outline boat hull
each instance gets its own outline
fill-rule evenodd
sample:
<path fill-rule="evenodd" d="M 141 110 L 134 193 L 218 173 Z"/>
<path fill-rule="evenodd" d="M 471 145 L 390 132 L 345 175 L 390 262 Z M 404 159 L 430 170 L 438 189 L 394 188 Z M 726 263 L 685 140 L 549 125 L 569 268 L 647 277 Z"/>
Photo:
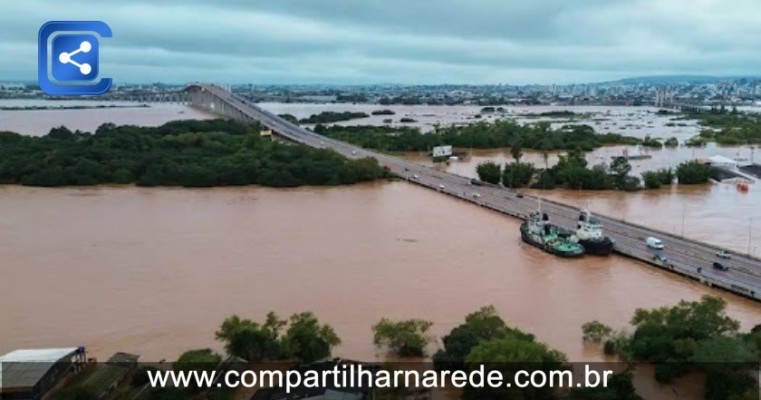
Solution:
<path fill-rule="evenodd" d="M 580 257 L 584 255 L 584 251 L 573 252 L 563 251 L 559 250 L 552 246 L 546 244 L 540 239 L 535 238 L 529 233 L 527 228 L 524 223 L 521 227 L 521 237 L 524 242 L 528 244 L 538 248 L 546 252 L 560 257 L 567 258 L 576 258 Z"/>
<path fill-rule="evenodd" d="M 583 246 L 586 254 L 604 256 L 610 255 L 613 251 L 615 242 L 608 237 L 603 240 L 579 240 L 579 244 Z"/>

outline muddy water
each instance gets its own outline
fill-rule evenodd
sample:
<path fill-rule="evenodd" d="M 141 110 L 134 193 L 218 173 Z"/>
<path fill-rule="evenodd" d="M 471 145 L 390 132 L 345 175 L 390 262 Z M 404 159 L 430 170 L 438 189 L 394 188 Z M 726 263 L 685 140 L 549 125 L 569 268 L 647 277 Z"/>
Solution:
<path fill-rule="evenodd" d="M 671 115 L 657 115 L 658 109 L 653 107 L 568 106 L 503 106 L 503 112 L 484 113 L 481 106 L 469 105 L 438 106 L 434 105 L 391 105 L 316 103 L 259 103 L 266 109 L 279 114 L 286 113 L 302 118 L 325 111 L 352 111 L 370 114 L 375 110 L 386 109 L 394 111 L 394 115 L 371 115 L 367 117 L 336 123 L 343 126 L 365 125 L 414 126 L 425 132 L 434 130 L 436 126 L 457 125 L 483 121 L 491 122 L 502 119 L 513 119 L 521 123 L 549 122 L 554 129 L 570 124 L 584 124 L 592 126 L 601 133 L 613 132 L 643 138 L 648 135 L 661 138 L 676 137 L 681 140 L 685 140 L 699 133 L 699 128 L 696 121 L 677 120 Z M 571 111 L 577 114 L 574 118 L 526 116 L 529 114 L 539 114 L 554 111 Z M 415 122 L 407 123 L 399 122 L 402 117 L 412 118 Z"/>
<path fill-rule="evenodd" d="M 580 324 L 595 318 L 623 328 L 636 307 L 661 306 L 711 293 L 728 299 L 730 313 L 748 329 L 761 320 L 761 306 L 618 257 L 565 261 L 520 244 L 517 222 L 400 182 L 328 189 L 273 190 L 260 188 L 197 190 L 124 188 L 42 189 L 0 186 L 0 327 L 0 354 L 16 348 L 85 345 L 100 359 L 120 350 L 142 354 L 144 360 L 171 359 L 188 348 L 211 347 L 222 350 L 212 334 L 222 320 L 233 313 L 260 320 L 271 309 L 283 315 L 310 309 L 336 328 L 343 341 L 337 355 L 368 360 L 384 357 L 372 345 L 370 326 L 383 316 L 395 318 L 421 317 L 434 321 L 433 334 L 440 337 L 481 305 L 494 304 L 509 324 L 534 333 L 544 341 L 568 354 L 571 361 L 601 359 L 598 349 L 583 346 L 580 339 Z M 553 191 L 545 195 L 607 214 L 633 220 L 744 251 L 750 237 L 761 238 L 760 217 L 758 190 L 741 196 L 730 186 L 709 186 L 634 193 Z M 72 129 L 93 130 L 105 122 L 157 125 L 174 119 L 209 117 L 182 106 L 161 104 L 150 107 L 75 110 L 0 111 L 0 129 L 39 135 L 62 123 Z M 429 125 L 443 120 L 466 121 L 479 109 L 455 108 L 415 109 L 398 109 L 396 117 L 409 114 Z M 479 159 L 509 158 L 509 152 L 476 152 L 468 162 L 450 164 L 449 171 L 472 177 Z M 696 156 L 691 148 L 655 152 L 649 163 L 659 166 Z M 645 374 L 637 379 L 642 394 L 672 394 L 671 389 L 660 388 Z M 707 148 L 705 155 L 752 156 L 749 149 Z M 590 154 L 592 164 L 622 151 L 613 146 Z M 635 118 L 636 111 L 600 110 L 619 119 Z M 544 162 L 541 154 L 527 152 L 526 158 L 539 164 Z M 695 127 L 677 127 L 688 132 L 681 137 L 690 137 Z M 15 100 L 0 105 L 24 105 Z"/>
<path fill-rule="evenodd" d="M 0 131 L 9 131 L 16 132 L 26 135 L 39 136 L 47 134 L 51 128 L 64 125 L 73 131 L 78 130 L 89 132 L 94 132 L 102 123 L 112 123 L 120 125 L 158 126 L 173 120 L 184 119 L 201 119 L 214 118 L 214 116 L 181 104 L 165 103 L 150 103 L 148 107 L 137 107 L 139 103 L 121 102 L 67 101 L 6 99 L 0 101 L 0 107 L 49 107 L 53 109 L 31 110 L 0 110 Z M 72 107 L 79 106 L 93 107 L 102 106 L 107 108 L 70 109 L 54 109 L 58 107 Z"/>
<path fill-rule="evenodd" d="M 136 352 L 148 360 L 174 357 L 188 348 L 219 347 L 213 331 L 226 316 L 235 313 L 260 320 L 270 309 L 284 315 L 309 309 L 334 327 L 344 342 L 336 351 L 342 356 L 372 360 L 383 356 L 373 347 L 370 326 L 383 316 L 394 318 L 422 317 L 434 321 L 433 334 L 439 337 L 461 322 L 466 314 L 486 304 L 494 304 L 509 324 L 537 334 L 540 339 L 567 353 L 571 360 L 598 360 L 599 351 L 582 346 L 579 325 L 595 318 L 623 328 L 636 307 L 655 307 L 711 293 L 728 299 L 730 313 L 748 329 L 761 320 L 761 305 L 728 295 L 619 257 L 561 260 L 521 244 L 516 221 L 405 183 L 380 183 L 342 188 L 282 190 L 258 188 L 197 190 L 121 188 L 55 189 L 0 187 L 0 294 L 0 353 L 16 348 L 85 345 L 101 359 L 115 351 Z"/>

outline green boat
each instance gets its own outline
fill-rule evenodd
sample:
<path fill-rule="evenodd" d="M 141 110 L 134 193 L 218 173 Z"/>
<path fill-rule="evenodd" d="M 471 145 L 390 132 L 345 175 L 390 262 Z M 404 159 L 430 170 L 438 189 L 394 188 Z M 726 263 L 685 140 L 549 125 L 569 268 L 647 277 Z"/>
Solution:
<path fill-rule="evenodd" d="M 579 257 L 583 255 L 585 251 L 583 246 L 576 241 L 573 232 L 549 223 L 548 215 L 540 212 L 532 212 L 520 228 L 522 240 L 531 245 L 539 248 L 549 253 L 562 257 Z"/>

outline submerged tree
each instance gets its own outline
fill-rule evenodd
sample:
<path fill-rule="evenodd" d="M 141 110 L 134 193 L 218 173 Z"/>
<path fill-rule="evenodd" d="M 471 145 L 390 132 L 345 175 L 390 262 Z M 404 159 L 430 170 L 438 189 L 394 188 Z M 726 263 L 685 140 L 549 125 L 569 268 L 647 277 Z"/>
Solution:
<path fill-rule="evenodd" d="M 428 329 L 432 326 L 432 322 L 418 319 L 412 319 L 400 321 L 392 321 L 386 318 L 382 318 L 379 322 L 372 327 L 374 334 L 374 342 L 376 346 L 382 346 L 387 348 L 392 352 L 403 357 L 420 357 L 425 355 L 425 348 L 432 338 L 427 335 Z"/>

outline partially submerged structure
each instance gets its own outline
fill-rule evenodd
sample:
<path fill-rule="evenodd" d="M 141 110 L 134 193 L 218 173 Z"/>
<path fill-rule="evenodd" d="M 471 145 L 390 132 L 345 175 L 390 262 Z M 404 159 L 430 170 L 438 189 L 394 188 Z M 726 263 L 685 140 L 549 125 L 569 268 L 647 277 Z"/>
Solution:
<path fill-rule="evenodd" d="M 51 389 L 70 373 L 78 371 L 85 367 L 86 355 L 84 346 L 64 348 L 27 349 L 16 350 L 0 357 L 0 397 L 4 400 L 39 400 Z"/>

